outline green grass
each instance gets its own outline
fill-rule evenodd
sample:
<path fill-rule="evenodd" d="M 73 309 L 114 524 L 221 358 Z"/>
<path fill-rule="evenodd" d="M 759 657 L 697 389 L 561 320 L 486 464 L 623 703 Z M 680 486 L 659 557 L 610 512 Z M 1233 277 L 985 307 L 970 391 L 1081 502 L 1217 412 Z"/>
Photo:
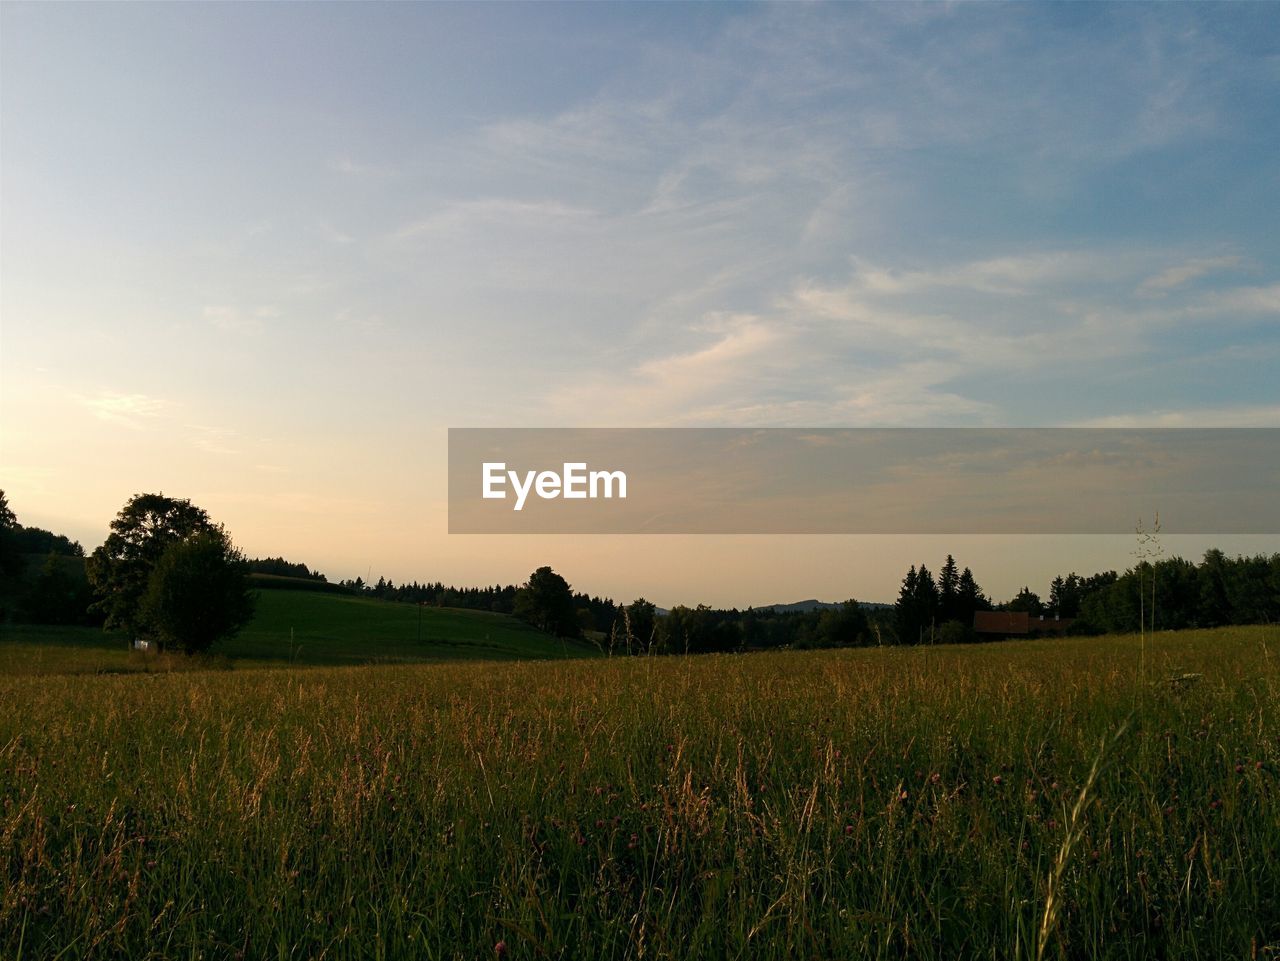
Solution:
<path fill-rule="evenodd" d="M 1280 949 L 1280 631 L 1251 628 L 1161 635 L 1147 641 L 1146 678 L 1139 678 L 1137 637 L 1031 641 L 957 648 L 784 652 L 753 655 L 261 670 L 134 676 L 0 678 L 0 958 L 492 958 L 501 940 L 509 958 L 1035 958 L 1052 875 L 1056 907 L 1043 958 L 1275 958 Z"/>
<path fill-rule="evenodd" d="M 418 607 L 340 594 L 287 590 L 260 590 L 254 620 L 237 636 L 217 644 L 209 656 L 196 659 L 160 657 L 131 650 L 127 635 L 90 628 L 0 625 L 0 674 L 111 673 L 259 667 L 273 665 L 341 665 L 472 660 L 534 659 L 593 656 L 599 649 L 589 644 L 556 640 L 508 616 L 469 610 L 422 608 L 420 641 Z"/>
<path fill-rule="evenodd" d="M 296 591 L 266 590 L 259 592 L 255 619 L 242 633 L 218 646 L 217 651 L 233 658 L 271 659 L 316 664 L 388 663 L 432 660 L 582 657 L 596 652 L 595 647 L 556 640 L 509 616 L 475 611 L 422 607 L 420 642 L 418 606 L 343 595 Z"/>

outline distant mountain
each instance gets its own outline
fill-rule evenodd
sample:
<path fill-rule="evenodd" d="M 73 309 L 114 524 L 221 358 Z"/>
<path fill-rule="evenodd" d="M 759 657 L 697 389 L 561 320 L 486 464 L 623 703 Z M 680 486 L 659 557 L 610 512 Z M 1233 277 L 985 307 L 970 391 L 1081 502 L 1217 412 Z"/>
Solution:
<path fill-rule="evenodd" d="M 820 609 L 834 609 L 840 607 L 842 602 L 824 602 L 813 598 L 796 602 L 758 606 L 755 610 L 772 610 L 777 613 L 806 613 Z M 890 607 L 893 605 L 875 602 L 859 601 L 859 605 L 865 609 L 881 609 Z"/>

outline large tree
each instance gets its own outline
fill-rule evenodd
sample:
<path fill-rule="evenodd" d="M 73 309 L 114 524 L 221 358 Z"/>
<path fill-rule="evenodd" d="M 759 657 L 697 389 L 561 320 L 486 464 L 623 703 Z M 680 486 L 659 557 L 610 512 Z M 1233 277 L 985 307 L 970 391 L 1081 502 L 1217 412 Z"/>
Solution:
<path fill-rule="evenodd" d="M 531 574 L 529 580 L 517 591 L 515 603 L 515 614 L 543 631 L 560 637 L 578 637 L 580 632 L 572 591 L 567 581 L 548 566 L 539 568 Z"/>
<path fill-rule="evenodd" d="M 169 498 L 161 494 L 139 494 L 130 499 L 110 525 L 111 533 L 103 544 L 92 553 L 86 565 L 90 583 L 99 599 L 94 607 L 106 616 L 106 627 L 124 629 L 134 633 L 147 632 L 149 628 L 142 607 L 152 573 L 170 545 L 199 534 L 219 531 L 202 508 L 194 506 L 189 500 Z"/>
<path fill-rule="evenodd" d="M 168 546 L 148 579 L 148 588 L 142 599 L 142 616 L 151 631 L 163 645 L 181 647 L 188 654 L 205 651 L 217 640 L 234 634 L 249 621 L 253 613 L 253 598 L 249 590 L 244 559 L 231 543 L 224 530 L 201 531 Z"/>

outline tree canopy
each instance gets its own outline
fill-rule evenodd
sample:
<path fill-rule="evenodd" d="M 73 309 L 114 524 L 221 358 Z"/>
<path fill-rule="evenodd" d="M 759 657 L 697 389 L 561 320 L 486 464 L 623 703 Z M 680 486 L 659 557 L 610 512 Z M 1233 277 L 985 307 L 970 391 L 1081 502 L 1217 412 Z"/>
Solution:
<path fill-rule="evenodd" d="M 190 654 L 205 651 L 218 639 L 234 634 L 251 619 L 254 607 L 248 584 L 243 557 L 235 550 L 222 528 L 199 532 L 185 539 L 169 544 L 149 577 L 147 590 L 142 599 L 142 618 L 163 645 L 180 647 Z"/>
<path fill-rule="evenodd" d="M 534 571 L 527 582 L 517 591 L 515 601 L 515 614 L 539 629 L 554 635 L 564 637 L 579 637 L 580 629 L 573 594 L 567 581 L 548 566 L 543 566 Z"/>
<path fill-rule="evenodd" d="M 170 498 L 160 494 L 139 494 L 130 499 L 111 523 L 111 532 L 104 543 L 92 553 L 86 565 L 89 581 L 99 598 L 95 606 L 106 616 L 106 627 L 123 629 L 137 633 L 147 628 L 141 607 L 151 574 L 170 545 L 198 534 L 219 530 L 209 519 L 207 512 L 187 500 Z"/>
<path fill-rule="evenodd" d="M 111 524 L 111 532 L 104 544 L 92 553 L 86 564 L 89 580 L 99 599 L 95 606 L 106 615 L 106 626 L 125 629 L 192 652 L 207 649 L 216 639 L 234 633 L 251 617 L 252 607 L 243 557 L 235 550 L 225 529 L 210 520 L 207 512 L 187 500 L 167 497 L 162 494 L 139 494 L 129 500 Z"/>

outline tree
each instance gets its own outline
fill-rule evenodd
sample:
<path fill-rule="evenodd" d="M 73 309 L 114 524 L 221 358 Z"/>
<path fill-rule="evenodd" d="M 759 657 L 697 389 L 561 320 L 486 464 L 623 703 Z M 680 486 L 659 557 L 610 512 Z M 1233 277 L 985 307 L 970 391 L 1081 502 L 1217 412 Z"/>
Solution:
<path fill-rule="evenodd" d="M 976 638 L 971 622 L 967 624 L 959 620 L 952 619 L 943 623 L 938 632 L 939 643 L 946 644 L 963 644 L 973 642 Z"/>
<path fill-rule="evenodd" d="M 626 634 L 625 638 L 628 651 L 647 652 L 655 640 L 656 606 L 643 597 L 639 597 L 624 609 L 623 623 Z"/>
<path fill-rule="evenodd" d="M 1232 620 L 1227 588 L 1229 562 L 1221 549 L 1209 549 L 1204 553 L 1202 562 L 1198 569 L 1200 623 L 1204 626 L 1211 627 L 1229 624 Z"/>
<path fill-rule="evenodd" d="M 982 591 L 970 569 L 966 566 L 959 577 L 957 588 L 957 619 L 972 627 L 974 620 L 974 614 L 979 611 L 989 610 L 991 605 L 988 599 Z"/>
<path fill-rule="evenodd" d="M 14 513 L 10 508 L 4 491 L 0 489 L 0 580 L 20 574 L 23 567 L 23 560 L 18 540 L 18 536 L 22 529 Z"/>
<path fill-rule="evenodd" d="M 918 643 L 924 639 L 926 630 L 932 631 L 937 619 L 939 607 L 939 591 L 931 573 L 923 563 L 918 569 L 913 565 L 904 579 L 895 608 L 896 626 L 900 643 L 909 644 Z"/>
<path fill-rule="evenodd" d="M 913 643 L 917 639 L 918 629 L 918 617 L 916 609 L 916 600 L 918 576 L 915 566 L 912 565 L 903 580 L 898 598 L 895 604 L 895 621 L 899 643 Z"/>
<path fill-rule="evenodd" d="M 22 606 L 22 616 L 31 623 L 63 625 L 88 623 L 92 620 L 88 612 L 93 596 L 82 576 L 74 579 L 68 572 L 65 558 L 51 552 L 47 557 L 39 575 L 33 580 Z"/>
<path fill-rule="evenodd" d="M 130 499 L 111 523 L 111 533 L 103 544 L 92 553 L 86 565 L 89 581 L 99 599 L 94 607 L 106 616 L 106 628 L 122 628 L 136 634 L 146 632 L 148 627 L 142 612 L 142 602 L 152 573 L 169 546 L 198 534 L 217 531 L 205 511 L 188 501 L 166 497 L 162 494 L 139 494 Z"/>
<path fill-rule="evenodd" d="M 948 554 L 945 562 L 939 573 L 938 581 L 939 601 L 939 619 L 944 622 L 958 618 L 960 613 L 959 604 L 959 571 L 953 556 Z"/>
<path fill-rule="evenodd" d="M 208 650 L 217 639 L 233 635 L 251 619 L 255 602 L 249 590 L 244 560 L 221 528 L 198 532 L 183 540 L 170 543 L 151 573 L 141 606 L 142 618 L 163 646 L 180 646 L 188 655 Z"/>
<path fill-rule="evenodd" d="M 869 624 L 865 613 L 855 599 L 849 599 L 842 603 L 839 607 L 825 610 L 820 613 L 818 623 L 818 633 L 823 646 L 847 646 L 868 644 L 869 635 Z"/>
<path fill-rule="evenodd" d="M 1014 612 L 1024 612 L 1036 617 L 1043 615 L 1044 607 L 1040 597 L 1025 585 L 1012 600 L 1006 604 L 1006 610 Z"/>
<path fill-rule="evenodd" d="M 529 580 L 516 593 L 515 614 L 541 630 L 559 637 L 579 637 L 579 628 L 573 594 L 567 581 L 548 566 L 539 568 L 531 574 Z"/>

